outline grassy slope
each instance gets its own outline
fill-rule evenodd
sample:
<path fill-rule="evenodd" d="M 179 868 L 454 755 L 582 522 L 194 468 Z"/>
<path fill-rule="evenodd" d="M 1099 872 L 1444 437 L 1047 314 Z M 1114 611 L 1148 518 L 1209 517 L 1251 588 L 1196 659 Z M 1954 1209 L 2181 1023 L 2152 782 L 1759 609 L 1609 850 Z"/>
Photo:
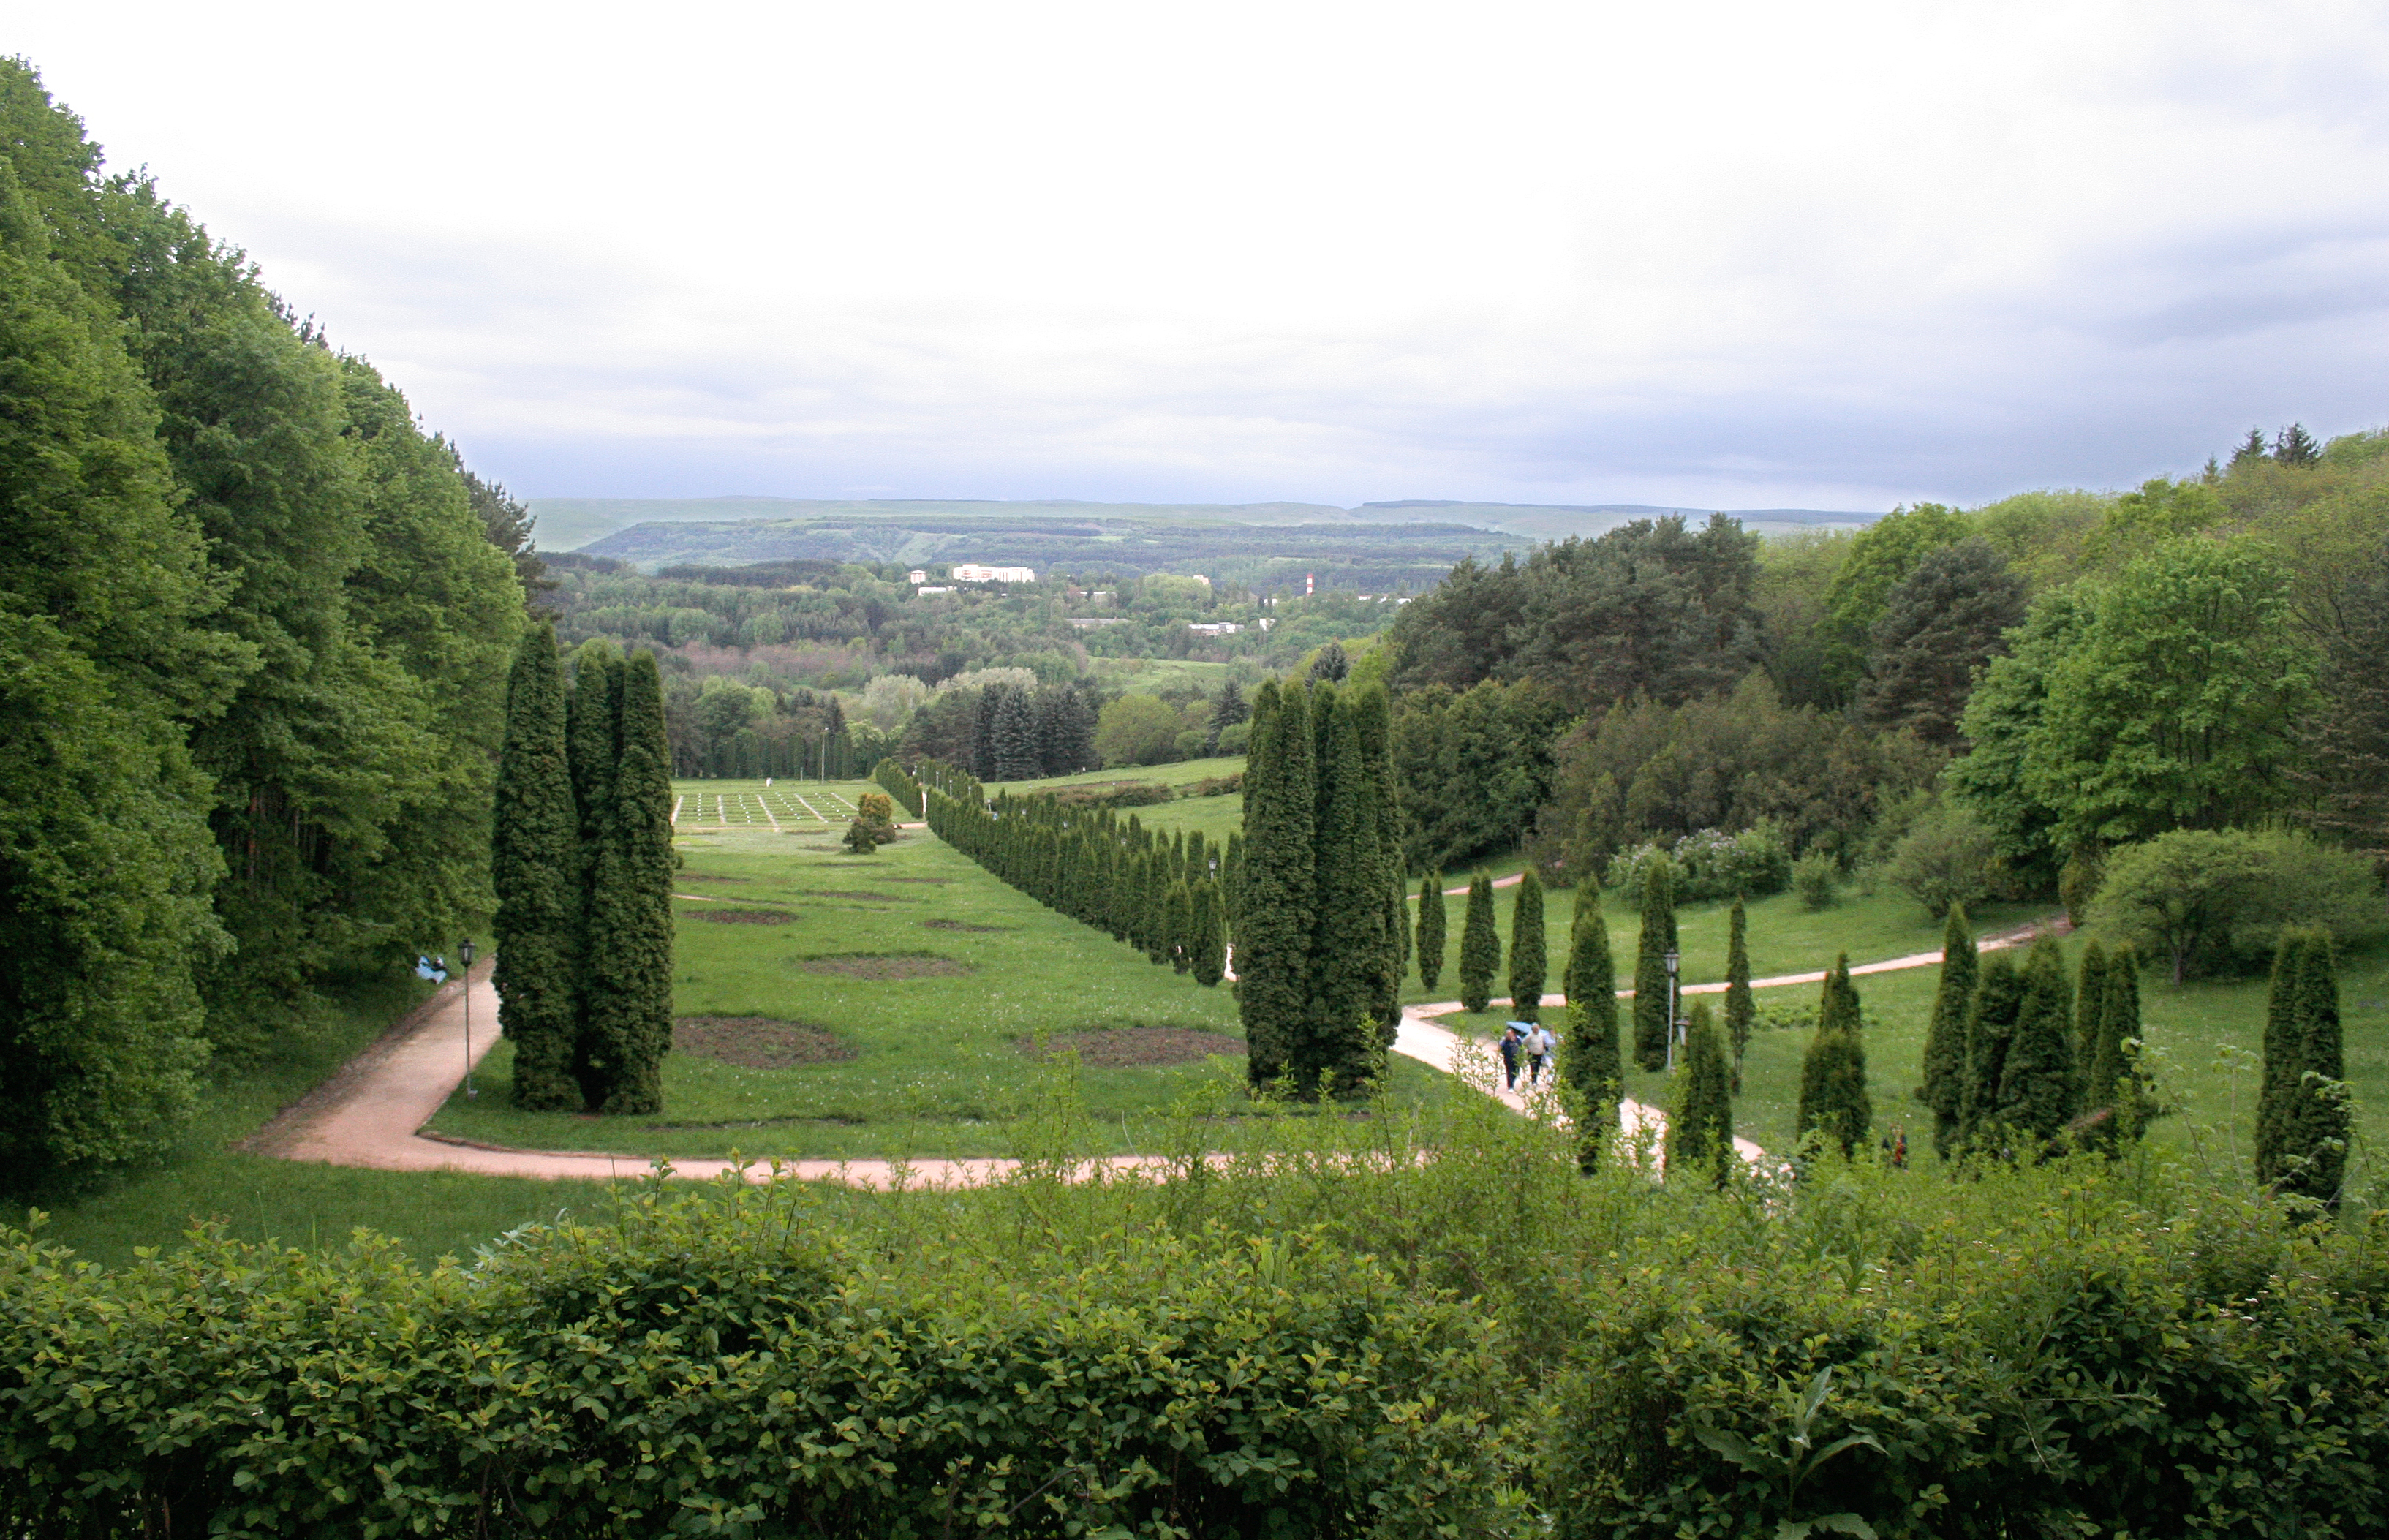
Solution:
<path fill-rule="evenodd" d="M 351 983 L 308 1016 L 267 1060 L 240 1074 L 219 1075 L 182 1148 L 160 1166 L 45 1205 L 52 1215 L 44 1234 L 102 1265 L 127 1262 L 136 1247 L 172 1245 L 197 1220 L 220 1219 L 238 1238 L 307 1245 L 341 1243 L 360 1225 L 396 1236 L 417 1256 L 458 1253 L 517 1225 L 588 1201 L 588 1185 L 342 1168 L 260 1157 L 232 1149 L 283 1107 L 301 1097 L 423 998 L 424 986 L 403 975 Z"/>
<path fill-rule="evenodd" d="M 785 906 L 798 917 L 786 924 L 722 923 L 699 918 L 716 904 L 679 902 L 676 1011 L 683 1015 L 771 1016 L 830 1029 L 857 1051 L 846 1062 L 763 1071 L 677 1053 L 666 1062 L 666 1114 L 653 1118 L 607 1119 L 517 1111 L 499 1095 L 453 1101 L 433 1122 L 438 1130 L 501 1145 L 653 1154 L 839 1157 L 988 1155 L 1013 1152 L 1007 1120 L 1028 1106 L 1040 1083 L 1036 1061 L 1016 1045 L 1036 1033 L 1139 1025 L 1189 1027 L 1241 1037 L 1233 999 L 1224 988 L 1206 988 L 1006 886 L 941 842 L 916 833 L 870 858 L 855 859 L 815 839 L 745 833 L 684 837 L 680 892 L 719 895 L 748 907 Z M 1226 1058 L 1205 1065 L 1085 1069 L 1080 1085 L 1091 1113 L 1122 1151 L 1151 1147 L 1165 1109 L 1189 1093 L 1212 1094 L 1224 1076 L 1241 1082 L 1242 1062 Z M 803 961 L 844 954 L 927 952 L 975 970 L 969 975 L 871 981 L 807 970 Z M 509 1063 L 502 1043 L 488 1062 L 488 1082 L 503 1087 Z M 1415 1088 L 1430 1072 L 1407 1063 L 1399 1070 L 1402 1088 Z M 931 928 L 930 920 L 990 928 L 979 932 Z"/>

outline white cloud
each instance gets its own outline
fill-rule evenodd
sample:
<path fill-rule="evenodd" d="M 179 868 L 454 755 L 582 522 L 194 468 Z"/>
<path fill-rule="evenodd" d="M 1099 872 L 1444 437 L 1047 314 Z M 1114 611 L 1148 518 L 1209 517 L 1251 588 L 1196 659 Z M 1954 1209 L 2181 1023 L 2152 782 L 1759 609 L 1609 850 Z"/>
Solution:
<path fill-rule="evenodd" d="M 344 344 L 370 352 L 481 464 L 531 494 L 771 493 L 1319 499 L 1428 496 L 1868 507 L 2053 483 L 2118 484 L 2197 463 L 2254 422 L 2343 430 L 2380 420 L 2389 220 L 2389 21 L 2353 4 L 1271 5 L 719 5 L 700 10 L 434 4 L 390 17 L 239 2 L 203 11 L 135 0 L 106 13 L 23 16 L 11 34 L 122 165 L 143 161 Z"/>

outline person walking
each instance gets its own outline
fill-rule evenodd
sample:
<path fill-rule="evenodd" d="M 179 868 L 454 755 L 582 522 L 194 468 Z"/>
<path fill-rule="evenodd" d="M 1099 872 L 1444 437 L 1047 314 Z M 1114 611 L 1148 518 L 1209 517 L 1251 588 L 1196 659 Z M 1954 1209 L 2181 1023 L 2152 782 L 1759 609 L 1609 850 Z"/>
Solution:
<path fill-rule="evenodd" d="M 1530 1087 L 1539 1083 L 1539 1077 L 1549 1064 L 1557 1038 L 1543 1024 L 1537 1023 L 1528 1031 L 1525 1039 Z"/>
<path fill-rule="evenodd" d="M 1519 1066 L 1520 1024 L 1511 1023 L 1506 1025 L 1499 1042 L 1499 1052 L 1503 1065 L 1505 1079 L 1505 1088 L 1514 1090 L 1516 1077 Z"/>

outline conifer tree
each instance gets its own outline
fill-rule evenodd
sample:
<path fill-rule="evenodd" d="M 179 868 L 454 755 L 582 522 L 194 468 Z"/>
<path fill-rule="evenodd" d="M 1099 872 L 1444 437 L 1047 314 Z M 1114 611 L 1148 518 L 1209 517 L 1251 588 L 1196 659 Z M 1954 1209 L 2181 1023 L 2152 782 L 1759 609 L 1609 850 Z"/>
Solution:
<path fill-rule="evenodd" d="M 1969 1008 L 1966 1030 L 1967 1070 L 1961 1114 L 1961 1139 L 1972 1144 L 1986 1136 L 1994 1123 L 1999 1090 L 2024 992 L 2024 980 L 2010 953 L 1999 950 L 1982 958 L 1974 1000 Z"/>
<path fill-rule="evenodd" d="M 1547 971 L 1546 943 L 1542 885 L 1531 864 L 1524 872 L 1514 897 L 1509 966 L 1513 1017 L 1520 1021 L 1538 1022 Z"/>
<path fill-rule="evenodd" d="M 2304 1024 L 2300 1010 L 2301 975 L 2309 935 L 2302 929 L 2285 928 L 2280 936 L 2269 982 L 2256 1117 L 2255 1165 L 2258 1184 L 2275 1188 L 2288 1172 L 2292 1143 L 2291 1103 L 2303 1071 Z"/>
<path fill-rule="evenodd" d="M 1241 831 L 1231 831 L 1228 835 L 1220 872 L 1223 919 L 1226 935 L 1233 942 L 1235 938 L 1244 861 L 1244 842 Z"/>
<path fill-rule="evenodd" d="M 2025 963 L 2015 1028 L 2004 1063 L 1994 1116 L 2002 1124 L 2044 1141 L 2052 1139 L 2081 1113 L 2081 1075 L 2074 1037 L 2074 1002 L 2062 955 L 2054 940 L 2045 935 L 2034 943 Z"/>
<path fill-rule="evenodd" d="M 568 708 L 568 751 L 583 847 L 593 853 L 604 832 L 606 806 L 619 765 L 620 743 L 621 656 L 611 642 L 601 638 L 583 643 L 574 653 L 574 683 Z"/>
<path fill-rule="evenodd" d="M 1671 868 L 1666 858 L 1654 858 L 1645 871 L 1642 898 L 1642 923 L 1638 947 L 1633 1010 L 1636 1063 L 1643 1071 L 1652 1072 L 1666 1067 L 1671 1029 L 1669 979 L 1664 956 L 1676 948 L 1677 937 Z"/>
<path fill-rule="evenodd" d="M 1384 685 L 1372 682 L 1352 693 L 1350 706 L 1357 738 L 1366 823 L 1375 837 L 1368 872 L 1375 903 L 1371 997 L 1378 1029 L 1373 1046 L 1378 1054 L 1393 1046 L 1400 1019 L 1399 994 L 1409 952 L 1409 931 L 1403 890 L 1404 859 L 1401 846 L 1397 771 L 1391 755 L 1391 706 Z"/>
<path fill-rule="evenodd" d="M 1591 1174 L 1617 1125 L 1616 1107 L 1621 1094 L 1622 1064 L 1614 961 L 1597 885 L 1590 885 L 1578 888 L 1571 927 L 1571 942 L 1564 985 L 1569 1010 L 1568 1029 L 1561 1046 L 1559 1072 L 1573 1092 L 1573 1110 L 1578 1121 L 1579 1169 Z"/>
<path fill-rule="evenodd" d="M 1424 990 L 1435 990 L 1446 958 L 1448 917 L 1441 868 L 1430 868 L 1422 883 L 1419 897 L 1419 913 L 1416 924 L 1416 949 L 1418 972 Z"/>
<path fill-rule="evenodd" d="M 1196 885 L 1193 890 L 1195 903 L 1192 969 L 1196 983 L 1207 987 L 1218 986 L 1223 976 L 1225 935 L 1220 885 L 1212 880 Z"/>
<path fill-rule="evenodd" d="M 1501 963 L 1501 952 L 1494 914 L 1494 897 L 1489 878 L 1481 872 L 1472 877 L 1466 900 L 1459 961 L 1459 976 L 1463 1007 L 1472 1012 L 1483 1012 L 1489 1005 L 1491 990 Z"/>
<path fill-rule="evenodd" d="M 1934 1142 L 1936 1154 L 1947 1160 L 1956 1148 L 1961 1130 L 1967 1076 L 1967 1024 L 1980 971 L 1977 947 L 1962 905 L 1952 903 L 1946 920 L 1941 968 L 1924 1042 L 1921 1098 L 1935 1118 Z"/>
<path fill-rule="evenodd" d="M 1847 957 L 1845 952 L 1823 982 L 1819 1011 L 1819 1025 L 1805 1053 L 1797 1120 L 1800 1131 L 1820 1130 L 1846 1155 L 1864 1139 L 1872 1122 L 1859 1001 L 1849 977 Z"/>
<path fill-rule="evenodd" d="M 1323 682 L 1311 690 L 1315 752 L 1314 909 L 1311 916 L 1311 1009 L 1302 1050 L 1294 1055 L 1297 1084 L 1344 1093 L 1368 1080 L 1376 1070 L 1376 1017 L 1384 942 L 1380 880 L 1381 850 L 1373 783 L 1361 757 L 1358 702 L 1353 694 Z"/>
<path fill-rule="evenodd" d="M 1185 974 L 1193 968 L 1194 949 L 1199 939 L 1195 929 L 1196 918 L 1193 893 L 1185 879 L 1180 877 L 1171 881 L 1165 899 L 1168 939 L 1165 949 L 1175 971 Z"/>
<path fill-rule="evenodd" d="M 2346 1097 L 2344 1035 L 2333 945 L 2326 930 L 2310 931 L 2294 986 L 2300 1029 L 2300 1079 L 2293 1090 L 2284 1124 L 2288 1133 L 2280 1188 L 2336 1209 L 2344 1184 L 2353 1111 Z"/>
<path fill-rule="evenodd" d="M 565 698 L 556 639 L 551 626 L 529 626 L 521 637 L 509 681 L 505 735 L 497 771 L 493 811 L 492 878 L 498 903 L 492 929 L 497 948 L 492 974 L 500 998 L 499 1028 L 514 1044 L 513 1097 L 517 1105 L 538 1110 L 581 1111 L 584 1098 L 572 1072 L 579 1029 L 577 955 L 581 923 L 578 817 L 567 753 Z"/>
<path fill-rule="evenodd" d="M 617 1115 L 661 1111 L 660 1068 L 671 1045 L 673 928 L 670 901 L 672 858 L 670 820 L 671 788 L 660 679 L 653 653 L 642 651 L 624 667 L 621 694 L 621 757 L 607 806 L 607 835 L 600 847 L 591 929 L 594 943 L 588 975 L 594 986 L 587 1024 L 586 1061 L 597 1093 L 590 1099 L 598 1111 Z"/>
<path fill-rule="evenodd" d="M 1283 687 L 1271 680 L 1257 691 L 1244 787 L 1243 859 L 1235 920 L 1239 1011 L 1247 1043 L 1248 1073 L 1254 1084 L 1268 1084 L 1285 1073 L 1308 1012 L 1310 994 L 1310 942 L 1309 918 L 1314 897 L 1315 770 L 1307 691 L 1298 684 Z"/>
<path fill-rule="evenodd" d="M 2134 1068 L 2134 1054 L 2128 1047 L 2140 1034 L 2137 960 L 2135 950 L 2127 943 L 2107 959 L 2096 1046 L 2086 1088 L 2086 1110 L 2109 1112 L 2095 1138 L 2110 1151 L 2140 1136 L 2148 1115 L 2147 1095 Z"/>
<path fill-rule="evenodd" d="M 1681 1076 L 1666 1134 L 1666 1165 L 1668 1177 L 1726 1185 L 1733 1155 L 1731 1106 L 1725 1050 L 1721 1035 L 1705 999 L 1692 1007 Z"/>
<path fill-rule="evenodd" d="M 1730 1063 L 1730 1079 L 1732 1094 L 1741 1094 L 1744 1061 L 1757 1019 L 1747 945 L 1746 908 L 1743 897 L 1737 895 L 1729 914 L 1729 948 L 1724 1011 Z"/>
<path fill-rule="evenodd" d="M 2108 955 L 2102 942 L 2094 937 L 2086 944 L 2079 964 L 2075 995 L 2075 1019 L 2072 1032 L 2078 1064 L 2086 1077 L 2089 1074 L 2097 1050 L 2097 1037 L 2106 1003 L 2105 975 Z"/>
<path fill-rule="evenodd" d="M 1178 866 L 1167 844 L 1157 842 L 1157 847 L 1147 858 L 1145 865 L 1145 909 L 1148 929 L 1146 948 L 1148 959 L 1157 965 L 1169 962 L 1180 940 L 1169 901 L 1169 892 Z"/>

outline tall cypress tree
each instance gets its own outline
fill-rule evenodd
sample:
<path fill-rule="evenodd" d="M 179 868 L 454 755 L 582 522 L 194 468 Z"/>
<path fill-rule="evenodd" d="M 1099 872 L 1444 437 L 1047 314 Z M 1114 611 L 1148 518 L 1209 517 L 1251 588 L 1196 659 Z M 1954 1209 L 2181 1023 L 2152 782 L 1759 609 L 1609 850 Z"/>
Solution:
<path fill-rule="evenodd" d="M 1670 1022 L 1669 977 L 1665 965 L 1665 955 L 1676 948 L 1677 936 L 1671 868 L 1665 857 L 1653 859 L 1646 869 L 1642 896 L 1642 929 L 1638 945 L 1633 1011 L 1636 1063 L 1647 1073 L 1664 1068 L 1667 1062 Z"/>
<path fill-rule="evenodd" d="M 1743 897 L 1737 895 L 1729 914 L 1729 948 L 1724 1011 L 1732 1093 L 1741 1093 L 1744 1061 L 1755 1024 L 1756 1012 L 1747 945 L 1746 908 Z"/>
<path fill-rule="evenodd" d="M 2286 927 L 2280 935 L 2269 982 L 2262 1050 L 2261 1079 L 2257 1101 L 2255 1155 L 2255 1177 L 2259 1184 L 2272 1188 L 2287 1174 L 2291 1144 L 2291 1102 L 2303 1070 L 2303 1028 L 2299 995 L 2307 932 Z"/>
<path fill-rule="evenodd" d="M 1614 962 L 1598 886 L 1589 884 L 1578 889 L 1571 928 L 1571 944 L 1564 984 L 1570 1012 L 1568 1030 L 1561 1047 L 1560 1073 L 1574 1092 L 1580 1170 L 1591 1173 L 1617 1124 L 1616 1110 L 1623 1080 Z"/>
<path fill-rule="evenodd" d="M 1421 885 L 1416 935 L 1416 951 L 1419 974 L 1423 988 L 1430 992 L 1436 988 L 1446 957 L 1448 918 L 1441 869 L 1430 868 Z"/>
<path fill-rule="evenodd" d="M 494 789 L 492 877 L 497 899 L 493 980 L 500 997 L 499 1026 L 514 1046 L 513 1095 L 517 1105 L 538 1110 L 581 1110 L 584 1098 L 572 1072 L 578 1029 L 577 956 L 581 923 L 578 818 L 567 753 L 565 697 L 553 628 L 542 624 L 525 629 L 509 678 L 506 727 Z"/>
<path fill-rule="evenodd" d="M 1241 830 L 1229 833 L 1220 872 L 1223 921 L 1226 935 L 1232 942 L 1235 940 L 1244 863 L 1244 841 Z"/>
<path fill-rule="evenodd" d="M 1158 846 L 1147 858 L 1144 870 L 1147 935 L 1146 949 L 1149 960 L 1157 965 L 1169 962 L 1181 938 L 1174 929 L 1175 920 L 1169 905 L 1169 889 L 1179 866 L 1167 844 L 1157 842 Z"/>
<path fill-rule="evenodd" d="M 1969 1008 L 1966 1030 L 1966 1078 L 1961 1111 L 1961 1139 L 1970 1144 L 1986 1136 L 1996 1119 L 1998 1099 L 2024 993 L 2024 980 L 2009 951 L 1996 951 L 1982 959 L 1974 999 Z"/>
<path fill-rule="evenodd" d="M 2080 960 L 2075 993 L 2075 1019 L 2073 1025 L 2073 1039 L 2077 1063 L 2087 1078 L 2097 1050 L 2097 1037 L 2106 1001 L 2105 977 L 2109 955 L 2101 941 L 2094 937 L 2087 943 Z"/>
<path fill-rule="evenodd" d="M 1175 971 L 1185 974 L 1193 968 L 1194 950 L 1199 939 L 1195 929 L 1196 914 L 1193 893 L 1183 876 L 1170 881 L 1165 900 L 1167 940 L 1165 950 Z"/>
<path fill-rule="evenodd" d="M 2137 958 L 2128 943 L 2108 956 L 2096 1047 L 2086 1088 L 2086 1109 L 2109 1111 L 2095 1138 L 2111 1150 L 2140 1137 L 2147 1116 L 2146 1096 L 2134 1067 L 2135 1056 L 2127 1045 L 2137 1039 L 2140 1033 Z"/>
<path fill-rule="evenodd" d="M 619 764 L 620 741 L 621 656 L 611 642 L 601 638 L 583 643 L 574 653 L 574 684 L 568 709 L 568 753 L 582 845 L 592 855 L 604 832 L 606 808 Z"/>
<path fill-rule="evenodd" d="M 1692 1009 L 1685 1050 L 1685 1063 L 1666 1135 L 1666 1164 L 1667 1176 L 1726 1185 L 1733 1157 L 1731 1101 L 1728 1085 L 1729 1075 L 1723 1040 L 1706 999 L 1696 1002 Z"/>
<path fill-rule="evenodd" d="M 2287 1152 L 2296 1159 L 2285 1162 L 2281 1187 L 2335 1209 L 2342 1194 L 2352 1127 L 2352 1110 L 2346 1098 L 2344 1037 L 2334 950 L 2329 933 L 2319 928 L 2309 933 L 2294 984 L 2300 1028 L 2300 1073 L 2284 1122 L 2288 1131 Z"/>
<path fill-rule="evenodd" d="M 1196 983 L 1207 987 L 1218 985 L 1223 976 L 1225 935 L 1220 885 L 1215 881 L 1207 881 L 1194 885 L 1194 934 L 1192 970 Z"/>
<path fill-rule="evenodd" d="M 2034 943 L 2024 968 L 2024 989 L 2012 1042 L 2003 1065 L 1995 1115 L 1999 1122 L 2045 1141 L 2056 1138 L 2081 1112 L 2081 1078 L 2074 1036 L 2074 1002 L 2062 955 L 2054 940 L 2045 935 Z"/>
<path fill-rule="evenodd" d="M 1537 1023 L 1548 969 L 1542 884 L 1531 865 L 1523 872 L 1514 904 L 1509 974 L 1514 1019 Z"/>
<path fill-rule="evenodd" d="M 660 679 L 653 653 L 642 651 L 624 667 L 621 696 L 622 752 L 607 808 L 607 834 L 600 847 L 591 929 L 596 944 L 588 974 L 594 986 L 588 1019 L 587 1062 L 603 1089 L 596 1109 L 615 1115 L 661 1111 L 660 1068 L 671 1045 L 673 928 L 670 901 L 672 863 L 670 816 L 671 792 Z"/>
<path fill-rule="evenodd" d="M 1315 771 L 1307 692 L 1298 684 L 1284 687 L 1271 680 L 1257 691 L 1244 787 L 1243 867 L 1236 921 L 1239 1012 L 1247 1040 L 1248 1074 L 1255 1085 L 1271 1082 L 1286 1072 L 1308 1012 L 1310 994 L 1310 942 L 1309 918 L 1314 897 Z"/>
<path fill-rule="evenodd" d="M 1401 848 L 1397 771 L 1391 756 L 1391 709 L 1387 692 L 1382 684 L 1371 683 L 1353 693 L 1351 703 L 1366 802 L 1376 839 L 1371 880 L 1378 909 L 1373 928 L 1375 961 L 1372 995 L 1378 1028 L 1376 1046 L 1380 1050 L 1392 1047 L 1400 1020 L 1399 993 L 1408 958 L 1410 938 L 1403 888 L 1404 859 Z"/>
<path fill-rule="evenodd" d="M 1845 952 L 1823 982 L 1819 1012 L 1819 1025 L 1805 1054 L 1796 1126 L 1804 1132 L 1818 1128 L 1846 1155 L 1864 1139 L 1872 1123 L 1872 1103 L 1868 1087 L 1859 999 L 1851 982 Z"/>
<path fill-rule="evenodd" d="M 1362 763 L 1355 700 L 1334 685 L 1321 683 L 1312 690 L 1315 753 L 1314 892 L 1309 1032 L 1304 1051 L 1297 1056 L 1297 1082 L 1346 1092 L 1370 1078 L 1375 1064 L 1376 970 L 1383 957 L 1379 876 L 1380 850 L 1371 783 Z"/>
<path fill-rule="evenodd" d="M 1459 962 L 1462 1006 L 1470 1012 L 1482 1012 L 1489 1006 L 1490 994 L 1502 957 L 1495 919 L 1493 892 L 1489 877 L 1480 872 L 1472 878 L 1466 900 Z"/>
<path fill-rule="evenodd" d="M 1921 1097 L 1935 1117 L 1935 1153 L 1947 1159 L 1956 1147 L 1961 1128 L 1967 1075 L 1966 1025 L 1979 974 L 1979 953 L 1962 905 L 1952 903 L 1945 925 L 1943 961 L 1924 1044 Z"/>

